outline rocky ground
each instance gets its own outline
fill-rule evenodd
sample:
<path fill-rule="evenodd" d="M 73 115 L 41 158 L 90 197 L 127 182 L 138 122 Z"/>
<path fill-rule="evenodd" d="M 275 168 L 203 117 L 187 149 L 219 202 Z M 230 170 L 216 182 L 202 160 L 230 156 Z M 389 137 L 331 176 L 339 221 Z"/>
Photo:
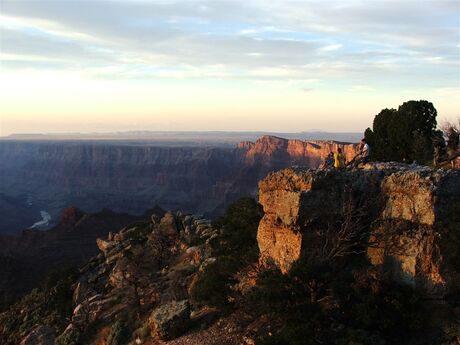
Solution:
<path fill-rule="evenodd" d="M 217 259 L 211 256 L 210 242 L 221 236 L 219 230 L 212 227 L 210 222 L 201 216 L 166 213 L 163 217 L 153 214 L 149 220 L 135 224 L 97 240 L 100 253 L 79 270 L 70 286 L 71 298 L 67 303 L 69 312 L 57 325 L 56 320 L 43 318 L 45 311 L 37 311 L 38 305 L 22 301 L 0 316 L 0 339 L 3 344 L 108 344 L 109 338 L 115 336 L 117 324 L 134 330 L 134 335 L 124 336 L 125 341 L 132 343 L 159 344 L 169 340 L 168 344 L 241 344 L 241 317 L 233 314 L 217 321 L 218 314 L 215 309 L 192 305 L 190 295 L 199 275 Z M 53 287 L 43 299 L 53 301 L 57 289 Z M 190 335 L 175 339 L 184 333 Z"/>

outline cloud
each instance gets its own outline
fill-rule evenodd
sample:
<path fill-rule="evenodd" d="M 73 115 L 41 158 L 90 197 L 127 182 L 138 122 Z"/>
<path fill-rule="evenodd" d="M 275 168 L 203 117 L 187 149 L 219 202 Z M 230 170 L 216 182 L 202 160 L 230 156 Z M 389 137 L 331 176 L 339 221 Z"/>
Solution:
<path fill-rule="evenodd" d="M 459 41 L 458 19 L 455 14 L 460 8 L 457 1 L 347 1 L 333 1 L 326 3 L 317 1 L 268 3 L 257 0 L 249 1 L 166 1 L 153 3 L 145 1 L 82 2 L 66 1 L 2 1 L 1 40 L 2 65 L 8 69 L 28 68 L 77 69 L 99 78 L 208 78 L 299 79 L 312 78 L 329 79 L 331 83 L 340 78 L 350 79 L 349 87 L 373 80 L 404 79 L 408 83 L 412 81 L 436 82 L 458 71 L 459 50 L 455 43 Z"/>
<path fill-rule="evenodd" d="M 325 52 L 334 51 L 339 49 L 343 47 L 343 45 L 341 44 L 332 44 L 320 48 L 319 50 Z"/>

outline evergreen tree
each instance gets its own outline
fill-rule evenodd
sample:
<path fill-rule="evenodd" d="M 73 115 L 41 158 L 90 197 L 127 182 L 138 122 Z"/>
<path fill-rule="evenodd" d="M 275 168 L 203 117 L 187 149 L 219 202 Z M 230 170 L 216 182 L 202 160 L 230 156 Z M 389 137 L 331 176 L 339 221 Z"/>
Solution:
<path fill-rule="evenodd" d="M 409 101 L 402 104 L 398 109 L 384 109 L 374 117 L 373 129 L 368 128 L 365 132 L 365 138 L 372 148 L 371 153 L 372 160 L 409 162 L 416 161 L 423 164 L 432 158 L 434 141 L 436 134 L 436 120 L 437 112 L 432 103 L 427 101 L 422 100 L 420 101 Z"/>

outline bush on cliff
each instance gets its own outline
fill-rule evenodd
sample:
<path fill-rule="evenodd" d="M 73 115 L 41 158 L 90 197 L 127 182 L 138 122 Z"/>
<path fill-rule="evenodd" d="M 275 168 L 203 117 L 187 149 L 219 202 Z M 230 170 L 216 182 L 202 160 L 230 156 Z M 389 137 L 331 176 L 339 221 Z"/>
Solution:
<path fill-rule="evenodd" d="M 248 304 L 250 310 L 257 314 L 269 314 L 279 326 L 278 331 L 271 335 L 259 339 L 257 345 L 273 345 L 277 344 L 290 345 L 329 343 L 348 345 L 355 344 L 428 344 L 419 341 L 424 339 L 423 331 L 426 324 L 426 316 L 422 306 L 422 300 L 412 288 L 394 284 L 384 277 L 366 267 L 354 269 L 337 270 L 334 266 L 323 266 L 311 265 L 305 262 L 299 262 L 288 274 L 282 275 L 278 270 L 269 270 L 260 275 L 257 282 L 257 287 L 250 296 Z"/>
<path fill-rule="evenodd" d="M 381 161 L 405 161 L 409 163 L 415 160 L 420 163 L 424 163 L 431 159 L 433 151 L 433 147 L 436 136 L 436 121 L 437 111 L 431 102 L 421 100 L 419 101 L 408 101 L 399 106 L 398 110 L 394 109 L 383 109 L 379 114 L 375 116 L 372 129 L 368 128 L 365 132 L 365 137 L 371 148 L 371 159 Z"/>
<path fill-rule="evenodd" d="M 254 198 L 245 197 L 238 200 L 230 205 L 227 209 L 223 217 L 214 222 L 213 227 L 222 230 L 222 234 L 217 241 L 213 242 L 213 253 L 216 255 L 241 255 L 245 256 L 258 257 L 257 236 L 257 231 L 260 220 L 264 214 L 262 208 Z"/>
<path fill-rule="evenodd" d="M 127 333 L 125 327 L 126 321 L 122 322 L 121 320 L 117 320 L 110 328 L 110 332 L 107 339 L 107 345 L 121 345 L 126 343 L 127 335 Z"/>
<path fill-rule="evenodd" d="M 360 207 L 345 207 L 341 216 L 334 219 L 327 219 L 309 224 L 311 230 L 304 237 L 305 254 L 293 264 L 289 272 L 284 275 L 277 269 L 260 272 L 255 288 L 248 298 L 248 311 L 256 315 L 267 314 L 279 325 L 277 333 L 259 340 L 258 345 L 293 345 L 322 343 L 327 344 L 418 344 L 412 339 L 422 339 L 421 332 L 425 323 L 425 318 L 421 299 L 411 287 L 397 285 L 371 265 L 366 259 L 365 251 L 370 225 L 367 209 L 369 205 L 365 204 Z"/>
<path fill-rule="evenodd" d="M 77 274 L 76 268 L 71 268 L 54 272 L 48 275 L 44 280 L 40 288 L 33 290 L 0 315 L 0 344 L 18 344 L 25 333 L 29 331 L 38 325 L 47 326 L 54 330 L 55 334 L 59 334 L 65 329 L 72 314 L 73 305 L 71 288 Z"/>
<path fill-rule="evenodd" d="M 263 213 L 261 206 L 253 198 L 242 198 L 229 206 L 224 216 L 214 223 L 213 227 L 221 230 L 221 236 L 215 239 L 211 243 L 212 255 L 217 258 L 216 262 L 208 265 L 204 271 L 200 276 L 192 291 L 192 297 L 195 303 L 202 305 L 208 305 L 225 309 L 231 305 L 231 296 L 232 292 L 230 287 L 234 282 L 234 275 L 242 268 L 249 264 L 256 262 L 258 258 L 258 249 L 256 237 L 258 225 Z"/>

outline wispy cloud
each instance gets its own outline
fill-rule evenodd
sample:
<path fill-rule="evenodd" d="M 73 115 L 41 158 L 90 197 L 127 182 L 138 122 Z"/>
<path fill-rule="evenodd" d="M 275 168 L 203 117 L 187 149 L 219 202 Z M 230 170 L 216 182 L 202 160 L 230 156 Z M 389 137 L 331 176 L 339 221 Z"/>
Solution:
<path fill-rule="evenodd" d="M 458 15 L 460 4 L 457 0 L 384 0 L 280 1 L 244 0 L 220 1 L 202 0 L 184 1 L 168 0 L 157 2 L 139 0 L 123 1 L 24 1 L 2 0 L 0 19 L 0 74 L 7 75 L 10 83 L 20 73 L 33 77 L 36 85 L 38 76 L 54 75 L 57 86 L 60 73 L 66 79 L 66 74 L 78 75 L 81 80 L 124 84 L 126 80 L 141 83 L 146 94 L 151 84 L 169 86 L 173 81 L 207 84 L 219 81 L 223 89 L 250 85 L 257 90 L 279 91 L 294 90 L 291 96 L 300 102 L 305 102 L 304 92 L 335 94 L 345 92 L 348 98 L 361 96 L 370 98 L 382 91 L 392 100 L 407 96 L 453 98 L 458 95 L 460 60 L 460 35 Z M 30 97 L 17 84 L 17 99 Z M 407 94 L 403 90 L 416 90 Z M 188 91 L 180 91 L 187 97 Z M 450 101 L 448 109 L 454 109 Z"/>
<path fill-rule="evenodd" d="M 286 78 L 296 73 L 280 73 L 280 69 L 300 70 L 302 65 L 309 64 L 337 65 L 337 61 L 349 67 L 350 73 L 358 67 L 379 77 L 380 70 L 372 63 L 380 61 L 390 52 L 399 54 L 399 60 L 392 63 L 398 65 L 414 62 L 421 64 L 452 64 L 458 57 L 458 48 L 452 49 L 452 42 L 459 35 L 452 2 L 424 2 L 419 6 L 397 2 L 374 2 L 354 1 L 345 3 L 340 1 L 325 4 L 309 1 L 302 3 L 281 2 L 268 5 L 259 1 L 243 2 L 211 2 L 207 1 L 150 3 L 141 1 L 121 2 L 27 2 L 3 1 L 2 6 L 2 53 L 11 55 L 61 58 L 61 64 L 74 69 L 85 65 L 89 70 L 101 68 L 105 65 L 120 65 L 124 68 L 139 69 L 139 64 L 149 66 L 154 63 L 168 70 L 177 70 L 174 74 L 183 75 L 181 65 L 191 65 L 197 68 L 207 69 L 209 65 L 222 64 L 237 74 L 227 73 L 228 77 L 246 75 L 269 77 L 269 71 L 273 71 L 272 78 Z M 26 64 L 29 69 L 34 67 L 30 58 L 18 59 L 15 69 Z M 438 55 L 434 59 L 430 51 L 434 46 Z M 373 55 L 367 54 L 372 49 Z"/>
<path fill-rule="evenodd" d="M 337 50 L 343 47 L 343 45 L 341 44 L 332 44 L 320 48 L 319 50 L 325 52 L 329 52 Z"/>

